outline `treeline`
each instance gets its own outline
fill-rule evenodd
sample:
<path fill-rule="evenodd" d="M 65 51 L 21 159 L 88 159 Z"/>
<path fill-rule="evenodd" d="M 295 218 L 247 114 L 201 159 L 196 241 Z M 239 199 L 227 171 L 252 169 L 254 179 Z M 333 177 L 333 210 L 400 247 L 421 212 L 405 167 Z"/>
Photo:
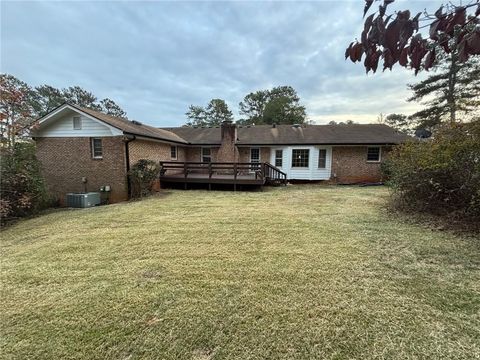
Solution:
<path fill-rule="evenodd" d="M 301 124 L 306 122 L 307 118 L 305 106 L 301 105 L 299 96 L 294 88 L 290 86 L 279 86 L 271 89 L 261 90 L 247 94 L 239 104 L 239 111 L 244 117 L 235 122 L 240 125 L 265 124 Z M 188 120 L 185 126 L 216 126 L 220 124 L 224 121 L 234 121 L 233 113 L 223 99 L 213 99 L 205 106 L 191 105 L 186 113 Z"/>

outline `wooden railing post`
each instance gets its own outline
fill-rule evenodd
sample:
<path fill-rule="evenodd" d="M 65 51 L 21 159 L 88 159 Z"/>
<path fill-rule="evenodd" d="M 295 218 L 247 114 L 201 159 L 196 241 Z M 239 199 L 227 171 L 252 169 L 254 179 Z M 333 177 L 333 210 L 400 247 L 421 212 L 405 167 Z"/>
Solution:
<path fill-rule="evenodd" d="M 237 163 L 234 163 L 234 170 L 233 168 L 234 174 L 234 191 L 236 191 L 237 177 Z"/>

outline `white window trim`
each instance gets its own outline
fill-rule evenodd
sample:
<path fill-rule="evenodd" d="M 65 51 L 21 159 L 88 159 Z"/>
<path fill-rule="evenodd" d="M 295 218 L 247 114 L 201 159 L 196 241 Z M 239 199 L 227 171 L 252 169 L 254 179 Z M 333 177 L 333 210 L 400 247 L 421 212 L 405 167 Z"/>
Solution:
<path fill-rule="evenodd" d="M 274 163 L 275 167 L 282 168 L 283 168 L 284 162 L 283 155 L 283 151 L 284 153 L 283 149 L 274 149 Z M 280 151 L 282 155 L 281 156 L 280 158 L 281 160 L 282 165 L 281 166 L 277 166 L 276 163 L 277 158 L 276 154 L 277 156 L 277 151 Z"/>
<path fill-rule="evenodd" d="M 73 125 L 73 129 L 76 130 L 81 130 L 82 128 L 82 117 L 80 116 L 73 116 L 72 121 Z M 79 127 L 75 127 L 75 119 L 79 119 L 78 120 Z"/>
<path fill-rule="evenodd" d="M 291 150 L 290 169 L 294 171 L 297 170 L 303 170 L 310 169 L 310 163 L 312 158 L 311 155 L 311 149 L 309 148 L 292 148 Z M 293 152 L 298 150 L 307 150 L 308 152 L 308 166 L 306 167 L 294 167 L 293 164 Z"/>
<path fill-rule="evenodd" d="M 367 149 L 367 163 L 380 163 L 382 159 L 382 147 L 380 146 L 368 146 Z M 378 148 L 379 150 L 379 159 L 377 160 L 368 160 L 368 149 L 371 148 Z"/>
<path fill-rule="evenodd" d="M 212 161 L 212 148 L 210 147 L 201 147 L 200 158 L 200 162 L 204 162 L 203 159 L 204 158 L 203 151 L 205 149 L 209 149 L 210 151 L 210 156 L 209 154 L 210 160 L 211 163 Z"/>
<path fill-rule="evenodd" d="M 325 148 L 318 148 L 318 152 L 317 165 L 317 169 L 327 169 L 328 150 Z M 324 167 L 320 167 L 318 163 L 319 163 L 320 155 L 320 151 L 321 151 L 324 150 L 325 152 L 325 165 Z"/>
<path fill-rule="evenodd" d="M 170 153 L 173 153 L 172 152 L 172 148 L 175 148 L 175 157 L 172 157 L 171 155 L 173 154 L 170 154 L 172 161 L 173 160 L 177 160 L 178 158 L 178 147 L 174 145 L 171 145 L 170 149 Z"/>
<path fill-rule="evenodd" d="M 96 137 L 92 137 L 91 140 L 91 153 L 92 159 L 103 159 L 103 142 L 101 138 Z M 95 156 L 94 145 L 94 140 L 99 140 L 97 139 L 101 140 L 102 148 L 102 155 L 100 156 Z"/>
<path fill-rule="evenodd" d="M 256 149 L 257 151 L 258 149 L 258 163 L 262 162 L 261 161 L 261 149 L 257 147 L 253 147 L 255 148 L 250 148 L 250 162 L 255 162 L 253 161 L 252 160 L 252 150 Z"/>

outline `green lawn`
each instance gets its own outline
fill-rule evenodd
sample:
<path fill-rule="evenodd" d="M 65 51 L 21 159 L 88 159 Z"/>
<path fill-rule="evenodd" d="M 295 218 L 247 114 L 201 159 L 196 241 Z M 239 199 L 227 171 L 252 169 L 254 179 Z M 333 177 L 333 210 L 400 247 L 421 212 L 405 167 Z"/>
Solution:
<path fill-rule="evenodd" d="M 388 192 L 385 188 L 330 187 L 309 185 L 269 189 L 263 192 L 165 191 L 159 196 L 147 200 L 83 210 L 61 210 L 18 223 L 0 233 L 2 237 L 1 357 L 7 359 L 304 359 L 316 358 L 341 359 L 480 358 L 480 240 L 434 231 L 387 216 L 384 206 Z"/>

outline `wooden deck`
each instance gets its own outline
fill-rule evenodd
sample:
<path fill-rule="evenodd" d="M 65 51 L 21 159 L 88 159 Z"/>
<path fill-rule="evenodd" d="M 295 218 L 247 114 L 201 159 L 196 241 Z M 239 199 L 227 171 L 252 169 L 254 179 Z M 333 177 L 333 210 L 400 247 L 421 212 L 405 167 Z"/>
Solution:
<path fill-rule="evenodd" d="M 233 185 L 235 191 L 237 185 L 263 186 L 267 184 L 286 184 L 286 175 L 278 169 L 267 163 L 212 163 L 190 162 L 161 162 L 160 183 L 172 183 L 183 184 L 186 189 L 188 183 L 204 184 L 208 184 L 210 189 L 212 184 L 218 184 Z"/>
<path fill-rule="evenodd" d="M 255 178 L 254 174 L 241 175 L 237 175 L 236 180 L 233 174 L 213 174 L 210 177 L 208 173 L 191 173 L 186 177 L 182 173 L 176 174 L 164 175 L 159 178 L 163 182 L 171 182 L 204 183 L 231 184 L 235 182 L 238 184 L 249 185 L 265 185 L 265 179 L 261 179 Z"/>

